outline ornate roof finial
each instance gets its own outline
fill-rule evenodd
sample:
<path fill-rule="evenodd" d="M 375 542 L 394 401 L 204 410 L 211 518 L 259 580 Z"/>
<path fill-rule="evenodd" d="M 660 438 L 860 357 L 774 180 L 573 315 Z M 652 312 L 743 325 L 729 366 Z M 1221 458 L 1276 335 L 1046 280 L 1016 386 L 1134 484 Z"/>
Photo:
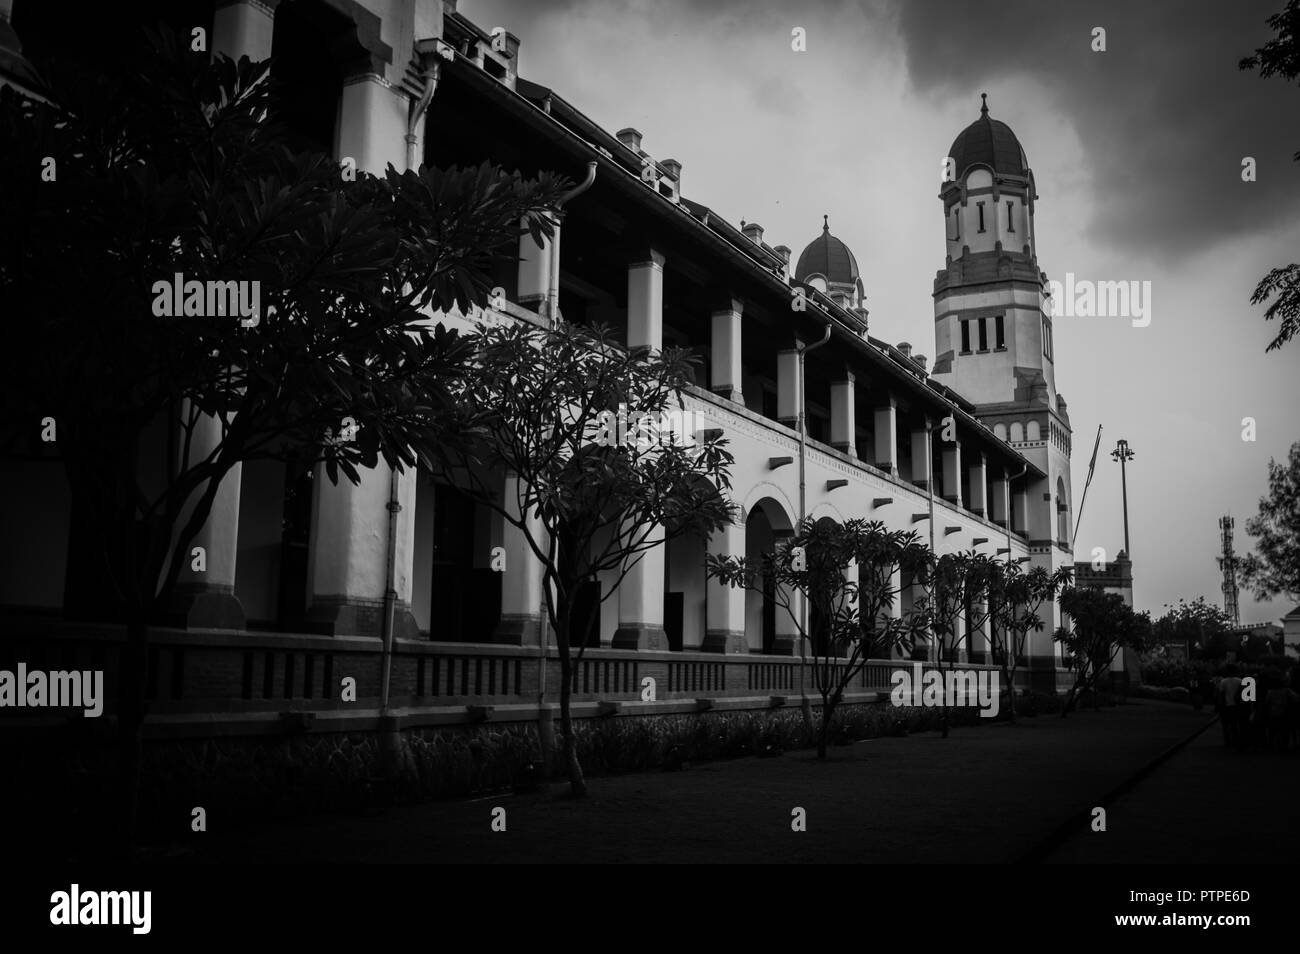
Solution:
<path fill-rule="evenodd" d="M 982 101 L 981 113 L 984 117 L 988 115 L 987 98 L 987 93 L 981 93 Z"/>
<path fill-rule="evenodd" d="M 824 231 L 829 231 L 828 219 L 828 215 L 824 214 L 823 219 L 824 217 Z"/>

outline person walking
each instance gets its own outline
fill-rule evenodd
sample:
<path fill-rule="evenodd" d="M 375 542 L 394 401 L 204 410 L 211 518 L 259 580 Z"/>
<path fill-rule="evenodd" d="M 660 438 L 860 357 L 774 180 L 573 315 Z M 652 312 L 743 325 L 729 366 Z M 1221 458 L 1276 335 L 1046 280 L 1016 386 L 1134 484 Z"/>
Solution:
<path fill-rule="evenodd" d="M 1239 715 L 1241 711 L 1239 698 L 1242 684 L 1234 665 L 1230 664 L 1224 668 L 1223 677 L 1219 682 L 1216 695 L 1216 710 L 1219 714 L 1223 730 L 1225 748 L 1236 748 L 1239 742 L 1240 732 Z"/>

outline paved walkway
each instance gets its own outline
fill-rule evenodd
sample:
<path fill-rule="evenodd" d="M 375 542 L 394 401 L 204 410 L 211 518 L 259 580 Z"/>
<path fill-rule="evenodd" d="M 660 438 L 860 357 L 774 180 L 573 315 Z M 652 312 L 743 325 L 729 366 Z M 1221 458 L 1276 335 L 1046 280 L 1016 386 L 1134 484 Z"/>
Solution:
<path fill-rule="evenodd" d="M 567 785 L 558 783 L 538 794 L 403 806 L 377 817 L 316 816 L 270 825 L 223 830 L 219 819 L 208 818 L 209 832 L 194 835 L 192 860 L 228 862 L 507 862 L 1000 862 L 1014 860 L 1150 760 L 1206 723 L 1213 715 L 1159 702 L 1137 699 L 1129 705 L 1069 717 L 1041 716 L 1017 724 L 959 728 L 946 741 L 935 733 L 867 741 L 831 750 L 832 759 L 820 764 L 811 752 L 795 751 L 772 760 L 752 758 L 696 765 L 681 773 L 657 772 L 590 780 L 590 796 L 580 802 L 567 797 Z M 506 832 L 491 831 L 492 808 L 506 809 Z M 792 809 L 806 810 L 807 831 L 791 831 Z"/>
<path fill-rule="evenodd" d="M 1300 854 L 1300 754 L 1257 751 L 1242 753 L 1229 751 L 1223 746 L 1221 729 L 1217 724 L 1116 800 L 1108 810 L 1106 833 L 1081 830 L 1044 859 L 1050 863 L 1295 863 Z"/>

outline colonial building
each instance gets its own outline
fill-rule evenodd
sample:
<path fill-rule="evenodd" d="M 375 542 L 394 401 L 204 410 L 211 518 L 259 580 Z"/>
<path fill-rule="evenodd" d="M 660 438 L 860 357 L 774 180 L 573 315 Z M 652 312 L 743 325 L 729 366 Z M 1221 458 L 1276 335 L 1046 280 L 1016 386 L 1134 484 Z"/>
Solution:
<path fill-rule="evenodd" d="M 625 712 L 690 710 L 705 696 L 725 707 L 766 707 L 801 686 L 794 625 L 767 598 L 705 582 L 705 552 L 758 555 L 804 518 L 867 518 L 916 532 L 939 553 L 970 550 L 1053 569 L 1071 559 L 1070 418 L 1057 388 L 1046 282 L 1035 253 L 1036 181 L 1017 137 L 985 108 L 955 140 L 935 219 L 934 368 L 907 343 L 891 344 L 871 335 L 864 282 L 854 253 L 831 233 L 828 218 L 796 259 L 754 222 L 733 225 L 691 192 L 684 162 L 657 155 L 636 129 L 602 129 L 561 95 L 520 75 L 520 38 L 470 21 L 444 0 L 236 0 L 152 5 L 177 27 L 208 29 L 213 51 L 273 59 L 290 95 L 282 117 L 300 138 L 366 171 L 494 162 L 530 177 L 548 169 L 590 185 L 567 204 L 559 234 L 543 251 L 525 238 L 519 265 L 494 277 L 507 294 L 500 315 L 544 326 L 555 320 L 610 325 L 627 345 L 690 346 L 707 359 L 685 402 L 701 427 L 722 429 L 735 456 L 732 495 L 744 518 L 704 541 L 674 539 L 646 554 L 600 611 L 579 676 L 576 713 L 593 716 L 612 700 Z M 151 666 L 152 722 L 183 734 L 195 712 L 211 713 L 202 730 L 250 731 L 288 708 L 316 711 L 321 726 L 346 726 L 376 711 L 381 682 L 377 657 L 390 559 L 398 602 L 390 704 L 413 726 L 479 718 L 526 719 L 536 710 L 539 684 L 559 685 L 554 655 L 544 665 L 541 570 L 508 524 L 425 473 L 368 470 L 359 485 L 333 484 L 308 468 L 258 461 L 237 467 L 224 483 L 203 536 L 207 568 L 184 579 L 184 602 L 156 637 Z M 57 460 L 4 460 L 0 476 L 8 535 L 0 592 L 28 658 L 113 638 L 111 628 L 95 626 L 101 594 L 69 552 L 78 531 Z M 65 41 L 59 3 L 14 0 L 8 29 L 33 56 Z M 1027 669 L 1042 686 L 1056 688 L 1060 661 L 1055 607 L 1042 632 L 1032 635 Z M 342 674 L 356 675 L 362 707 L 342 708 L 335 690 Z M 864 700 L 889 683 L 883 660 L 854 687 Z M 806 478 L 800 487 L 800 398 L 807 404 Z M 987 662 L 988 636 L 972 632 L 967 661 Z M 93 43 L 110 43 L 125 27 L 104 17 Z M 640 702 L 639 678 L 658 679 L 658 702 Z M 505 546 L 508 572 L 493 572 L 489 556 Z M 478 316 L 450 314 L 437 319 L 466 328 Z M 916 597 L 905 586 L 895 612 L 905 612 Z"/>

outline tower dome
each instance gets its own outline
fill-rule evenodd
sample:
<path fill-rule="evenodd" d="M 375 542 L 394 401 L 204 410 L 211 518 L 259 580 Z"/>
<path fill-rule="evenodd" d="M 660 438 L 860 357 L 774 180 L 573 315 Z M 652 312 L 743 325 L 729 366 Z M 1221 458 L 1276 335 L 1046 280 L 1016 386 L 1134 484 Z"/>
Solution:
<path fill-rule="evenodd" d="M 822 234 L 811 242 L 800 255 L 797 262 L 794 276 L 797 281 L 804 281 L 811 275 L 821 275 L 829 285 L 856 286 L 860 276 L 855 257 L 847 246 L 829 232 L 828 216 L 824 216 L 824 225 Z"/>
<path fill-rule="evenodd" d="M 1009 175 L 1027 177 L 1030 172 L 1026 155 L 1016 135 L 1006 123 L 989 118 L 986 94 L 982 94 L 981 116 L 964 129 L 955 139 L 948 153 L 955 163 L 954 176 L 959 181 L 971 167 L 978 165 L 987 166 L 996 176 Z"/>

